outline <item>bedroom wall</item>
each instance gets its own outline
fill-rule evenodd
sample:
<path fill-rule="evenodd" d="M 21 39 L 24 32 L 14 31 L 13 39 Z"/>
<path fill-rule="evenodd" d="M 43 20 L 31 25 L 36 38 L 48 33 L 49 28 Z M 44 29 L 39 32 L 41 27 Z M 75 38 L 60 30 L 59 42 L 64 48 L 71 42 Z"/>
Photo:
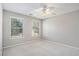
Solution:
<path fill-rule="evenodd" d="M 2 54 L 2 6 L 0 2 L 0 57 Z"/>
<path fill-rule="evenodd" d="M 4 28 L 3 33 L 4 31 L 3 36 L 4 34 L 3 39 L 3 46 L 6 47 L 12 46 L 18 44 L 23 43 L 27 41 L 32 40 L 32 20 L 33 18 L 23 15 L 13 12 L 4 10 L 3 13 L 3 21 L 4 19 L 3 24 L 4 22 L 3 26 L 3 30 Z M 10 20 L 11 22 L 10 17 L 10 16 L 22 18 L 25 19 L 23 21 L 24 27 L 23 25 L 23 30 L 24 38 L 19 39 L 21 38 L 17 39 L 11 39 L 11 34 L 10 36 L 11 30 L 11 26 L 10 28 L 11 25 Z"/>
<path fill-rule="evenodd" d="M 79 10 L 77 11 L 75 11 L 61 15 L 53 17 L 50 18 L 43 21 L 43 38 L 49 40 L 56 42 L 62 43 L 65 44 L 70 45 L 74 47 L 78 47 L 79 49 Z"/>

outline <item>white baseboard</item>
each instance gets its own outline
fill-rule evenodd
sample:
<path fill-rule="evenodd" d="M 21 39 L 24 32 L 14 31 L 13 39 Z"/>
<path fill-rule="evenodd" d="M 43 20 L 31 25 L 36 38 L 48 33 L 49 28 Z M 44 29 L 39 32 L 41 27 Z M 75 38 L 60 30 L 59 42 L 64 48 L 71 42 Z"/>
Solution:
<path fill-rule="evenodd" d="M 3 47 L 3 49 L 6 48 L 14 47 L 15 46 L 24 44 L 24 41 L 23 43 L 19 43 L 14 45 Z"/>
<path fill-rule="evenodd" d="M 21 42 L 23 43 L 19 43 L 12 45 L 4 47 L 3 48 L 3 49 L 12 47 L 20 45 L 27 43 L 25 42 Z M 28 42 L 32 40 L 27 40 L 27 41 Z"/>
<path fill-rule="evenodd" d="M 76 49 L 78 49 L 79 51 L 79 47 L 77 47 L 69 45 L 62 43 L 51 40 L 45 39 L 48 41 L 53 42 L 57 44 L 60 44 L 64 46 L 70 47 Z"/>

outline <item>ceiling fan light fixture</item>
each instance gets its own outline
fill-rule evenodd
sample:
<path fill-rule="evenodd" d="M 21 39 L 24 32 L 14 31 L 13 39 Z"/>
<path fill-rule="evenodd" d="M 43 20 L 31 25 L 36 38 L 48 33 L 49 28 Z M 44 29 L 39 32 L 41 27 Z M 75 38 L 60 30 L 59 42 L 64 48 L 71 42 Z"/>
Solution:
<path fill-rule="evenodd" d="M 50 9 L 48 8 L 42 11 L 41 12 L 41 16 L 47 16 L 52 13 Z"/>

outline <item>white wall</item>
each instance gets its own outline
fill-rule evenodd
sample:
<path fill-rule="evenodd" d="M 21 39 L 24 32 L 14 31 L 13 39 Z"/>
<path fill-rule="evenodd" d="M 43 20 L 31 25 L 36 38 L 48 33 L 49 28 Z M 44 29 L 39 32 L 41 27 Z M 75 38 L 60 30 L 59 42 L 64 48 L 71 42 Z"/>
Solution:
<path fill-rule="evenodd" d="M 0 2 L 0 55 L 2 55 L 2 7 Z"/>
<path fill-rule="evenodd" d="M 3 18 L 4 22 L 3 20 L 4 25 L 3 23 L 4 31 L 3 29 L 4 35 L 3 39 L 4 38 L 3 42 L 3 46 L 6 47 L 11 46 L 17 44 L 21 44 L 19 43 L 25 42 L 29 40 L 32 40 L 32 18 L 27 16 L 16 13 L 8 11 L 5 11 L 4 9 L 3 14 Z M 10 16 L 18 17 L 23 18 L 24 18 L 23 22 L 24 20 L 24 25 L 23 29 L 24 33 L 23 32 L 24 36 L 24 39 L 10 39 L 11 34 L 10 36 L 11 30 L 11 29 L 10 25 L 11 27 L 10 22 Z"/>
<path fill-rule="evenodd" d="M 57 42 L 62 43 L 76 47 L 79 47 L 79 11 L 75 11 L 61 15 L 53 17 L 48 19 L 43 22 L 43 35 L 44 39 L 46 39 Z"/>

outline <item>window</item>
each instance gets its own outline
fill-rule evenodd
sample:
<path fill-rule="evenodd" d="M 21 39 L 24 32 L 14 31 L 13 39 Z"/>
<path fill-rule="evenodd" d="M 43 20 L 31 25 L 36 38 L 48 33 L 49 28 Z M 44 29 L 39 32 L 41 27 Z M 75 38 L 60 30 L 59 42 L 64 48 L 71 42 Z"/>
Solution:
<path fill-rule="evenodd" d="M 39 21 L 37 20 L 33 20 L 32 23 L 32 36 L 39 36 Z"/>
<path fill-rule="evenodd" d="M 11 36 L 18 36 L 22 35 L 23 31 L 23 27 L 22 20 L 18 18 L 11 17 Z"/>

